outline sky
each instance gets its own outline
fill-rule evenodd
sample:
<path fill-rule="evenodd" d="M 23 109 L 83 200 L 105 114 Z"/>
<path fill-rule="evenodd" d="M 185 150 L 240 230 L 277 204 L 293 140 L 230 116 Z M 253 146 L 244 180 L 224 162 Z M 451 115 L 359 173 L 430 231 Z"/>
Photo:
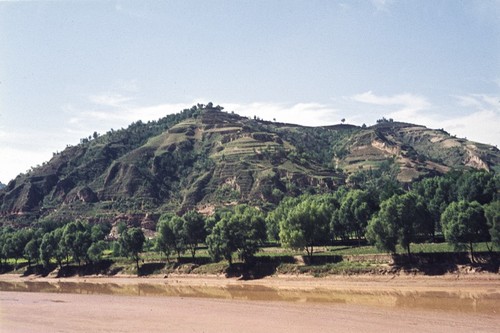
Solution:
<path fill-rule="evenodd" d="M 17 175 L 51 158 L 53 154 L 95 132 L 104 133 L 112 129 L 126 128 L 131 122 L 155 120 L 198 103 L 213 102 L 242 115 L 311 126 L 337 124 L 344 118 L 346 123 L 371 125 L 382 117 L 444 129 L 452 135 L 499 146 L 500 142 L 500 0 L 463 1 L 449 0 L 393 1 L 389 0 L 343 1 L 330 0 L 130 1 L 0 1 L 0 182 L 6 183 Z"/>

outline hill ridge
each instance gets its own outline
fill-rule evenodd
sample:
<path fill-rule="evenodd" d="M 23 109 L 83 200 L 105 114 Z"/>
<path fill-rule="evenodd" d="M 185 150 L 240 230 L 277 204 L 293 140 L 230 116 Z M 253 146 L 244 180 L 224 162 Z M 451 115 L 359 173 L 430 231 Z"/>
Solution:
<path fill-rule="evenodd" d="M 82 139 L 79 145 L 70 146 L 39 167 L 18 176 L 0 191 L 0 221 L 24 220 L 29 222 L 41 218 L 60 220 L 83 217 L 98 219 L 134 212 L 146 212 L 157 214 L 167 210 L 180 212 L 193 208 L 203 209 L 243 202 L 261 206 L 265 209 L 277 203 L 285 196 L 293 196 L 308 192 L 313 193 L 327 192 L 350 183 L 358 173 L 392 165 L 400 182 L 411 182 L 421 178 L 445 173 L 455 168 L 498 169 L 500 154 L 496 147 L 453 137 L 442 130 L 435 130 L 419 125 L 384 120 L 372 126 L 362 127 L 345 124 L 311 127 L 253 119 L 240 116 L 210 103 L 205 106 L 200 104 L 152 122 L 134 122 L 128 128 Z"/>

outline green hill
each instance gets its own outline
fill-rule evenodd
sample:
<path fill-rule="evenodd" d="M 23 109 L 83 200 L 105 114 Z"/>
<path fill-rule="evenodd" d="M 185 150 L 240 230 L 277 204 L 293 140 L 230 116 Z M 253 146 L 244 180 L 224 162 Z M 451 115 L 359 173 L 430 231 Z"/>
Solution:
<path fill-rule="evenodd" d="M 500 154 L 497 148 L 453 137 L 442 130 L 433 130 L 422 126 L 386 121 L 365 128 L 349 125 L 339 125 L 316 128 L 251 119 L 223 111 L 210 103 L 206 106 L 199 105 L 153 122 L 135 122 L 125 129 L 83 139 L 80 144 L 68 147 L 41 166 L 18 176 L 0 191 L 0 222 L 28 223 L 41 218 L 66 221 L 82 217 L 93 221 L 125 219 L 129 223 L 146 225 L 166 210 L 181 212 L 193 208 L 209 213 L 215 208 L 245 202 L 267 209 L 277 203 L 286 195 L 295 196 L 305 192 L 318 193 L 330 191 L 349 182 L 352 176 L 364 170 L 373 170 L 390 163 L 397 171 L 397 179 L 402 182 L 410 182 L 423 177 L 445 173 L 454 168 L 478 168 L 490 170 L 499 167 Z"/>

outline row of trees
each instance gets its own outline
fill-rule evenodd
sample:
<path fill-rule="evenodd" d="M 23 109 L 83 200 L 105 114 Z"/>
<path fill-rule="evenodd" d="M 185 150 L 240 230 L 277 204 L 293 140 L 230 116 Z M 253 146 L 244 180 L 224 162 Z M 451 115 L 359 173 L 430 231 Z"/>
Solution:
<path fill-rule="evenodd" d="M 108 247 L 105 239 L 111 228 L 109 224 L 101 224 L 91 225 L 87 223 L 76 221 L 57 228 L 49 224 L 36 228 L 28 228 L 17 230 L 10 228 L 4 228 L 0 229 L 0 262 L 9 258 L 14 258 L 16 267 L 19 259 L 24 258 L 28 261 L 28 265 L 40 262 L 47 266 L 51 259 L 55 259 L 58 265 L 62 267 L 64 261 L 69 265 L 70 259 L 79 265 L 83 262 L 88 263 L 100 261 L 102 257 L 102 251 Z"/>
<path fill-rule="evenodd" d="M 310 257 L 314 251 L 314 246 L 331 244 L 335 241 L 367 241 L 388 252 L 395 252 L 398 244 L 411 256 L 410 243 L 434 241 L 437 236 L 443 237 L 458 250 L 468 248 L 473 256 L 473 243 L 483 241 L 491 241 L 494 246 L 500 246 L 499 195 L 499 177 L 492 173 L 472 171 L 460 173 L 451 173 L 446 176 L 424 179 L 405 192 L 401 187 L 389 182 L 382 186 L 373 182 L 384 178 L 377 175 L 371 179 L 369 175 L 364 175 L 356 188 L 342 188 L 332 193 L 284 198 L 277 207 L 266 215 L 260 210 L 245 205 L 237 206 L 231 211 L 217 214 L 202 222 L 203 217 L 192 210 L 182 217 L 168 215 L 163 217 L 158 226 L 157 247 L 167 255 L 174 251 L 179 256 L 190 245 L 193 256 L 197 243 L 203 242 L 204 236 L 210 254 L 215 261 L 224 258 L 230 261 L 235 251 L 242 260 L 249 260 L 258 248 L 259 244 L 267 240 L 278 242 L 285 247 L 305 250 Z"/>
<path fill-rule="evenodd" d="M 332 244 L 336 241 L 362 242 L 366 240 L 385 251 L 394 252 L 398 244 L 411 255 L 410 243 L 430 241 L 441 235 L 458 250 L 467 247 L 473 254 L 473 243 L 481 241 L 490 241 L 495 246 L 500 246 L 500 216 L 499 179 L 494 173 L 478 172 L 465 172 L 421 180 L 406 191 L 397 186 L 374 186 L 368 174 L 358 182 L 356 188 L 341 188 L 331 193 L 316 195 L 308 194 L 297 197 L 286 197 L 271 211 L 266 214 L 261 210 L 247 205 L 241 205 L 218 212 L 210 217 L 205 217 L 193 210 L 181 216 L 170 213 L 162 215 L 157 225 L 157 235 L 154 241 L 155 249 L 169 258 L 174 253 L 179 259 L 187 250 L 194 259 L 199 243 L 205 243 L 213 260 L 227 259 L 231 264 L 234 253 L 243 261 L 249 261 L 265 241 L 279 242 L 283 247 L 305 250 L 311 257 L 315 246 Z M 29 264 L 39 261 L 46 265 L 53 257 L 60 266 L 71 259 L 78 264 L 101 261 L 103 250 L 111 246 L 104 240 L 111 230 L 109 225 L 92 225 L 82 222 L 72 222 L 55 228 L 49 224 L 40 227 L 15 230 L 8 228 L 0 228 L 0 260 L 26 258 Z M 120 236 L 113 246 L 115 255 L 129 256 L 139 265 L 139 256 L 146 240 L 141 228 L 131 228 L 121 225 L 118 231 Z"/>

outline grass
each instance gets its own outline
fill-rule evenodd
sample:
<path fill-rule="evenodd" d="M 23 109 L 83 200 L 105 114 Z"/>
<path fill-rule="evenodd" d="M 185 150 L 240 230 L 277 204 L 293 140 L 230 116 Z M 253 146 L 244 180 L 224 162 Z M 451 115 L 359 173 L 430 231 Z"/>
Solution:
<path fill-rule="evenodd" d="M 316 247 L 313 260 L 309 261 L 305 251 L 293 250 L 276 246 L 268 246 L 262 248 L 256 255 L 256 260 L 254 264 L 245 267 L 258 276 L 264 276 L 274 274 L 307 274 L 315 276 L 323 276 L 333 274 L 362 274 L 376 272 L 380 269 L 387 269 L 387 265 L 377 264 L 368 257 L 363 259 L 362 255 L 383 255 L 388 254 L 372 246 L 336 246 Z M 172 254 L 168 262 L 165 255 L 152 251 L 142 253 L 141 257 L 139 275 L 166 275 L 175 273 L 190 274 L 210 274 L 219 275 L 228 273 L 229 264 L 225 261 L 215 263 L 211 262 L 207 248 L 203 246 L 197 250 L 194 260 L 189 252 L 184 253 L 177 261 L 177 254 Z M 82 270 L 74 263 L 64 269 L 72 274 L 102 274 L 113 275 L 117 274 L 134 275 L 138 274 L 134 260 L 122 257 L 114 257 L 109 249 L 103 252 L 103 259 L 109 264 L 104 267 L 100 265 L 93 268 L 87 269 L 82 265 Z M 411 244 L 412 254 L 455 253 L 453 247 L 446 243 Z M 17 269 L 14 268 L 15 259 L 9 258 L 1 271 L 16 274 L 25 274 L 28 269 L 26 259 L 19 259 L 17 263 Z M 475 252 L 488 252 L 488 243 L 476 243 Z M 233 262 L 238 266 L 243 265 L 234 253 Z M 362 256 L 354 260 L 345 260 L 344 256 Z M 405 254 L 402 248 L 398 247 L 396 253 Z M 55 263 L 51 262 L 53 267 L 56 267 Z M 87 273 L 91 271 L 95 273 Z"/>

